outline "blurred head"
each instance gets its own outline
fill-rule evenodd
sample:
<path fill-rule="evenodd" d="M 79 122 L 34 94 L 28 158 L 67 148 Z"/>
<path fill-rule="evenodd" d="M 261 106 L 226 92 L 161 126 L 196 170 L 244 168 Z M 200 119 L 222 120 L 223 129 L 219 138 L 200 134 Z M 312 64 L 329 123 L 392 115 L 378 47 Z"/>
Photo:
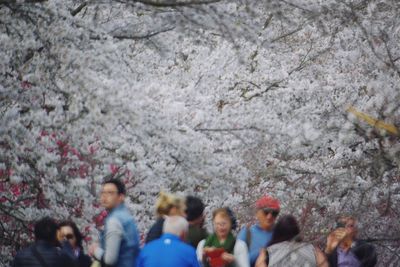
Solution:
<path fill-rule="evenodd" d="M 180 216 L 167 216 L 165 220 L 163 226 L 163 233 L 167 233 L 175 235 L 179 237 L 183 240 L 185 240 L 187 232 L 188 232 L 188 223 L 186 219 L 184 217 Z"/>
<path fill-rule="evenodd" d="M 184 216 L 185 214 L 185 204 L 183 199 L 175 195 L 166 193 L 164 192 L 160 192 L 156 203 L 156 212 L 158 216 Z"/>
<path fill-rule="evenodd" d="M 256 207 L 256 217 L 258 221 L 259 226 L 263 229 L 269 231 L 274 227 L 275 221 L 280 211 L 280 204 L 278 200 L 270 196 L 266 195 L 256 201 L 255 205 Z"/>
<path fill-rule="evenodd" d="M 205 208 L 203 203 L 200 198 L 192 196 L 187 196 L 186 199 L 186 217 L 189 222 L 190 222 L 194 221 L 200 218 L 204 218 L 203 213 Z"/>
<path fill-rule="evenodd" d="M 119 205 L 124 202 L 125 195 L 126 193 L 125 189 L 125 185 L 119 180 L 115 179 L 111 179 L 104 182 L 103 183 L 101 194 L 101 203 L 107 210 L 111 210 Z"/>
<path fill-rule="evenodd" d="M 57 243 L 56 237 L 58 226 L 55 220 L 49 217 L 45 217 L 36 222 L 35 226 L 34 227 L 34 231 L 35 239 L 37 240 L 41 240 L 49 242 L 55 244 Z"/>
<path fill-rule="evenodd" d="M 338 225 L 346 229 L 347 235 L 349 239 L 353 240 L 357 237 L 358 231 L 355 218 L 351 216 L 340 216 L 337 221 L 337 225 Z"/>
<path fill-rule="evenodd" d="M 82 248 L 82 244 L 83 236 L 79 230 L 74 222 L 70 221 L 64 221 L 59 224 L 59 238 L 62 239 L 58 241 L 61 241 L 65 239 L 69 241 L 69 242 L 73 248 Z"/>
<path fill-rule="evenodd" d="M 236 220 L 232 212 L 229 208 L 221 208 L 214 210 L 212 220 L 213 218 L 213 224 L 215 233 L 219 239 L 225 239 L 231 231 L 233 227 L 236 227 Z"/>
<path fill-rule="evenodd" d="M 268 246 L 285 241 L 288 241 L 293 239 L 299 235 L 300 231 L 297 221 L 294 216 L 290 215 L 285 215 L 280 217 L 280 218 L 275 226 L 271 241 L 268 245 Z"/>

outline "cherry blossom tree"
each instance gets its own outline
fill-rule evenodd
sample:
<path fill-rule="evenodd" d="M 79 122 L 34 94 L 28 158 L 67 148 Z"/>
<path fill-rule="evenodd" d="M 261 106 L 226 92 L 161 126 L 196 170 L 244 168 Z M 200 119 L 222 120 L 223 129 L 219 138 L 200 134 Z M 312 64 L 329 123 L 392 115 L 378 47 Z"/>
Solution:
<path fill-rule="evenodd" d="M 267 192 L 282 200 L 283 213 L 294 213 L 301 222 L 306 239 L 322 244 L 336 217 L 342 213 L 351 213 L 359 218 L 361 236 L 373 242 L 378 247 L 380 265 L 396 266 L 399 261 L 399 164 L 399 57 L 399 3 L 394 0 L 382 1 L 376 0 L 278 1 L 154 0 L 82 1 L 72 0 L 24 1 L 0 0 L 0 102 L 0 219 L 1 264 L 7 265 L 15 251 L 32 239 L 32 222 L 44 215 L 74 219 L 88 237 L 94 237 L 105 215 L 97 200 L 100 184 L 106 177 L 117 177 L 124 180 L 128 188 L 128 205 L 139 223 L 140 232 L 145 233 L 153 217 L 153 206 L 156 195 L 162 189 L 181 194 L 198 194 L 208 203 L 208 209 L 228 205 L 237 212 L 242 223 L 252 219 L 251 208 L 254 199 Z"/>

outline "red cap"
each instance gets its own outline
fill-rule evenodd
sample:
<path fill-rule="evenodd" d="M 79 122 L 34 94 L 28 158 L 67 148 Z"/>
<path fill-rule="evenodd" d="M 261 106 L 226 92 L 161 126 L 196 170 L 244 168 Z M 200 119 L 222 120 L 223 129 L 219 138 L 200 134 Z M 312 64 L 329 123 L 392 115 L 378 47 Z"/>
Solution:
<path fill-rule="evenodd" d="M 279 200 L 272 197 L 268 195 L 265 195 L 256 201 L 256 208 L 259 209 L 268 208 L 276 210 L 280 210 L 280 204 Z"/>

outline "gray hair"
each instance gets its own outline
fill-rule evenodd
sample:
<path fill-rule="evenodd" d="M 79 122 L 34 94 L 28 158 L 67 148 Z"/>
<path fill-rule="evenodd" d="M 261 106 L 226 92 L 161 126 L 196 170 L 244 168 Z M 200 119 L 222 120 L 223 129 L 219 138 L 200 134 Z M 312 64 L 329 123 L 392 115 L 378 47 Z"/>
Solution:
<path fill-rule="evenodd" d="M 180 236 L 183 234 L 188 232 L 188 228 L 189 226 L 188 222 L 184 217 L 180 216 L 167 216 L 165 220 L 163 226 L 163 233 L 168 233 Z"/>

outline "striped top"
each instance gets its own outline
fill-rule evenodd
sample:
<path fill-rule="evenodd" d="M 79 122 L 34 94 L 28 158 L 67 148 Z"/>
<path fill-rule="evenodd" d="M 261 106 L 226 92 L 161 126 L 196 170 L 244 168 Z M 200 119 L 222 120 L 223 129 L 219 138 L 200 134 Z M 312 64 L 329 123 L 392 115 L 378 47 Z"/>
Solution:
<path fill-rule="evenodd" d="M 314 246 L 311 244 L 301 242 L 286 241 L 279 243 L 275 244 L 267 248 L 269 255 L 269 263 L 268 267 L 289 267 L 293 266 L 300 267 L 315 267 L 317 266 Z"/>

